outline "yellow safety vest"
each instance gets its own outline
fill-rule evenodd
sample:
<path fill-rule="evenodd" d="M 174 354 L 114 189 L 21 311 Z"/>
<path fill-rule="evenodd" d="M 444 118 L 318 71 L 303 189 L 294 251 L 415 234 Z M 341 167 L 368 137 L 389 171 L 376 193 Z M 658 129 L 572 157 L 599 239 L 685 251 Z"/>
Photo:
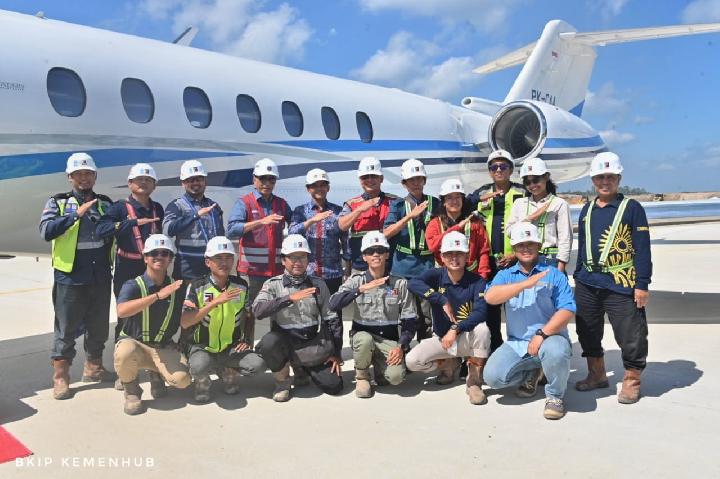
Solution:
<path fill-rule="evenodd" d="M 73 268 L 77 245 L 80 222 L 79 216 L 71 227 L 58 237 L 52 240 L 51 246 L 52 250 L 52 264 L 54 268 L 65 273 L 70 273 Z M 56 200 L 58 205 L 60 216 L 64 216 L 66 208 L 68 203 L 76 205 L 75 208 L 79 207 L 79 204 L 74 196 L 64 200 Z M 103 201 L 98 198 L 98 210 L 100 214 L 104 214 Z"/>
<path fill-rule="evenodd" d="M 509 190 L 505 193 L 505 200 L 503 216 L 503 227 L 510 217 L 513 203 L 518 198 L 525 197 L 525 192 L 513 186 L 511 186 Z M 492 242 L 492 226 L 495 213 L 494 208 L 494 202 L 492 198 L 489 202 L 489 206 L 483 206 L 483 202 L 479 202 L 477 208 L 485 218 L 485 224 L 488 225 L 488 238 L 491 254 L 493 249 Z M 504 240 L 503 251 L 505 255 L 512 253 L 512 248 L 509 237 L 503 233 Z"/>
<path fill-rule="evenodd" d="M 210 312 L 201 322 L 196 325 L 193 335 L 194 343 L 203 346 L 206 351 L 213 353 L 218 353 L 223 351 L 234 343 L 236 338 L 240 339 L 245 323 L 245 316 L 240 314 L 246 308 L 247 288 L 243 290 L 237 298 L 215 307 Z M 209 282 L 207 284 L 198 288 L 196 292 L 199 310 L 222 293 L 213 283 Z M 239 285 L 229 283 L 227 287 Z"/>
<path fill-rule="evenodd" d="M 396 245 L 396 250 L 408 255 L 418 254 L 422 256 L 431 255 L 433 254 L 426 246 L 425 229 L 423 228 L 418 242 L 416 242 L 415 227 L 415 219 L 412 219 L 407 222 L 407 226 L 409 241 L 409 245 L 407 246 L 399 244 Z M 434 206 L 433 201 L 433 197 L 428 195 L 425 199 L 428 203 L 425 213 L 421 220 L 426 227 L 432 218 L 431 212 L 432 212 Z M 413 208 L 409 201 L 405 200 L 405 209 L 406 215 L 409 215 Z"/>

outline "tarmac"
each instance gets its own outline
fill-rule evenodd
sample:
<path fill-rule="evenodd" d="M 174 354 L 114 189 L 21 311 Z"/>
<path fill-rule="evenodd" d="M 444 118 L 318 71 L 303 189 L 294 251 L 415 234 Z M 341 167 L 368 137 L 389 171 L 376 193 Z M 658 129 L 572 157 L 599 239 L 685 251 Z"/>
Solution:
<path fill-rule="evenodd" d="M 224 396 L 218 383 L 213 386 L 214 401 L 204 405 L 195 404 L 190 390 L 173 390 L 162 400 L 150 400 L 149 384 L 144 384 L 147 413 L 132 418 L 122 413 L 122 395 L 110 384 L 73 383 L 74 398 L 64 401 L 53 400 L 49 359 L 53 321 L 51 300 L 52 273 L 48 257 L 0 259 L 0 423 L 35 453 L 27 459 L 0 465 L 0 478 L 171 477 L 391 477 L 537 477 L 720 477 L 720 465 L 715 457 L 720 429 L 720 372 L 717 349 L 720 332 L 720 255 L 720 222 L 655 227 L 651 228 L 654 271 L 648 315 L 650 327 L 648 366 L 642 377 L 642 399 L 635 405 L 618 405 L 616 395 L 623 373 L 621 357 L 608 326 L 604 342 L 611 388 L 581 393 L 571 386 L 587 372 L 571 325 L 574 354 L 566 398 L 567 416 L 558 422 L 543 419 L 543 393 L 531 399 L 518 399 L 510 390 L 490 391 L 488 405 L 471 406 L 460 381 L 445 387 L 435 385 L 432 376 L 414 373 L 401 386 L 378 388 L 374 398 L 365 401 L 354 397 L 352 352 L 345 347 L 344 392 L 336 397 L 322 395 L 312 386 L 295 390 L 293 400 L 280 405 L 271 400 L 273 384 L 269 373 L 245 379 L 239 396 Z M 75 381 L 82 375 L 82 342 L 71 373 Z M 106 344 L 105 364 L 112 366 L 112 343 Z M 258 322 L 257 339 L 267 330 L 267 322 Z"/>

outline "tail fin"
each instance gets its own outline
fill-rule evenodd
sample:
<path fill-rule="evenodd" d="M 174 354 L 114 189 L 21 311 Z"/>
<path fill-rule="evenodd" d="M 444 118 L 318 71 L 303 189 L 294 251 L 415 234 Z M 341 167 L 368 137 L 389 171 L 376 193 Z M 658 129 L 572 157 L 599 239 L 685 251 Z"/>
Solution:
<path fill-rule="evenodd" d="M 569 24 L 560 20 L 554 20 L 547 23 L 539 40 L 475 69 L 474 73 L 489 73 L 525 63 L 506 98 L 504 103 L 522 99 L 537 100 L 553 104 L 580 117 L 596 56 L 594 46 L 604 46 L 608 44 L 703 33 L 720 32 L 720 23 L 670 26 L 579 33 Z"/>

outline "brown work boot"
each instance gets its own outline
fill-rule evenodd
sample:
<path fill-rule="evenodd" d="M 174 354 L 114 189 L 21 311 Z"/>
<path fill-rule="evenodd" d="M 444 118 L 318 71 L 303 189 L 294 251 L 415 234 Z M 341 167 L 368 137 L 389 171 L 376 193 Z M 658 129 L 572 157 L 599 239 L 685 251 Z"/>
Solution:
<path fill-rule="evenodd" d="M 164 379 L 159 373 L 154 371 L 148 370 L 147 373 L 151 386 L 151 395 L 153 399 L 157 399 L 163 397 L 167 395 L 167 387 Z"/>
<path fill-rule="evenodd" d="M 57 400 L 62 400 L 70 398 L 72 395 L 69 386 L 70 379 L 69 372 L 70 363 L 64 359 L 54 359 L 52 362 L 54 371 L 53 378 L 53 397 Z"/>
<path fill-rule="evenodd" d="M 470 403 L 474 405 L 482 405 L 487 403 L 487 397 L 482 389 L 484 364 L 485 365 L 488 358 L 473 358 L 475 357 L 467 359 L 468 374 L 466 380 L 466 392 L 469 397 Z"/>
<path fill-rule="evenodd" d="M 373 393 L 372 387 L 370 382 L 370 378 L 369 369 L 359 369 L 355 368 L 356 376 L 356 384 L 355 393 L 358 398 L 368 398 L 372 397 Z"/>
<path fill-rule="evenodd" d="M 542 368 L 538 368 L 533 370 L 527 380 L 521 384 L 515 392 L 518 397 L 525 398 L 530 398 L 535 396 L 537 392 L 539 383 L 544 376 Z"/>
<path fill-rule="evenodd" d="M 82 382 L 87 383 L 110 381 L 112 378 L 112 374 L 103 367 L 102 358 L 92 359 L 86 357 L 83 370 Z"/>
<path fill-rule="evenodd" d="M 581 391 L 588 391 L 599 388 L 605 388 L 609 387 L 608 379 L 607 379 L 604 361 L 604 357 L 587 357 L 588 374 L 586 378 L 575 383 L 576 390 Z"/>
<path fill-rule="evenodd" d="M 143 391 L 139 384 L 137 377 L 135 380 L 127 383 L 123 383 L 125 403 L 124 404 L 124 412 L 129 415 L 135 415 L 143 413 L 145 409 L 141 400 L 142 393 Z"/>
<path fill-rule="evenodd" d="M 222 383 L 223 381 L 224 392 L 229 395 L 233 395 L 237 394 L 240 390 L 240 372 L 234 368 L 227 367 L 223 369 L 221 377 Z"/>
<path fill-rule="evenodd" d="M 454 381 L 455 373 L 458 368 L 458 362 L 456 358 L 451 358 L 445 359 L 438 360 L 438 374 L 435 380 L 436 384 L 441 385 L 446 385 L 450 384 Z"/>
<path fill-rule="evenodd" d="M 642 371 L 637 369 L 628 368 L 625 372 L 620 393 L 618 395 L 618 402 L 622 404 L 632 404 L 637 402 L 640 397 L 640 389 L 641 381 L 640 379 Z"/>
<path fill-rule="evenodd" d="M 292 380 L 290 377 L 290 367 L 288 362 L 280 371 L 274 372 L 272 374 L 275 381 L 275 388 L 273 394 L 273 400 L 276 402 L 287 402 L 291 396 L 291 390 Z"/>

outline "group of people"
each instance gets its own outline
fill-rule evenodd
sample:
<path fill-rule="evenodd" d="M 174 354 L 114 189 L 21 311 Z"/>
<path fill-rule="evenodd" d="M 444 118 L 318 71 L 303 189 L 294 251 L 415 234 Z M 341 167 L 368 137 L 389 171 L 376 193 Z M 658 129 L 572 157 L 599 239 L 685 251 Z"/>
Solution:
<path fill-rule="evenodd" d="M 69 367 L 75 355 L 75 340 L 84 334 L 85 359 L 82 380 L 90 383 L 113 379 L 101 361 L 108 334 L 111 283 L 117 306 L 114 360 L 117 388 L 125 392 L 124 412 L 133 415 L 144 411 L 138 373 L 148 371 L 152 398 L 164 396 L 168 385 L 182 389 L 193 384 L 196 402 L 211 400 L 211 373 L 219 377 L 227 395 L 240 391 L 240 376 L 271 370 L 275 384 L 273 400 L 289 401 L 293 389 L 313 383 L 327 395 L 342 392 L 343 319 L 350 324 L 350 343 L 355 369 L 355 395 L 369 399 L 374 388 L 400 384 L 410 371 L 436 374 L 437 384 L 452 384 L 457 376 L 464 380 L 471 404 L 487 403 L 483 384 L 495 389 L 515 386 L 517 395 L 532 398 L 545 383 L 544 417 L 557 420 L 565 415 L 564 396 L 570 369 L 571 345 L 566 324 L 575 316 L 582 350 L 588 364 L 588 377 L 575 384 L 580 392 L 608 386 L 601 343 L 606 312 L 619 343 L 626 372 L 618 398 L 624 404 L 639 400 L 641 374 L 647 354 L 647 323 L 645 314 L 651 270 L 648 224 L 641 205 L 617 193 L 622 170 L 618 156 L 607 151 L 596 156 L 589 171 L 599 196 L 581 210 L 578 253 L 574 294 L 566 276 L 574 234 L 568 204 L 558 196 L 543 159 L 527 158 L 521 165 L 522 185 L 509 181 L 516 165 L 508 152 L 497 149 L 486 161 L 492 182 L 467 194 L 460 179 L 444 180 L 437 198 L 425 192 L 427 173 L 421 160 L 409 159 L 401 167 L 402 183 L 408 193 L 403 199 L 382 191 L 383 174 L 380 160 L 370 156 L 360 161 L 357 173 L 362 193 L 340 206 L 329 202 L 330 177 L 323 169 L 313 169 L 305 175 L 309 201 L 293 209 L 273 192 L 280 173 L 272 159 L 260 159 L 253 168 L 253 190 L 236 201 L 225 226 L 220 205 L 206 196 L 207 174 L 200 161 L 185 161 L 179 174 L 185 193 L 164 208 L 150 198 L 158 179 L 151 164 L 135 164 L 128 174 L 129 198 L 116 202 L 93 191 L 98 171 L 91 156 L 77 152 L 68 158 L 66 171 L 72 190 L 49 198 L 40 221 L 41 236 L 53 245 L 55 327 L 52 355 L 54 398 L 71 398 Z M 270 320 L 270 331 L 255 344 L 255 320 Z M 500 327 L 503 308 L 507 325 L 505 341 Z"/>

